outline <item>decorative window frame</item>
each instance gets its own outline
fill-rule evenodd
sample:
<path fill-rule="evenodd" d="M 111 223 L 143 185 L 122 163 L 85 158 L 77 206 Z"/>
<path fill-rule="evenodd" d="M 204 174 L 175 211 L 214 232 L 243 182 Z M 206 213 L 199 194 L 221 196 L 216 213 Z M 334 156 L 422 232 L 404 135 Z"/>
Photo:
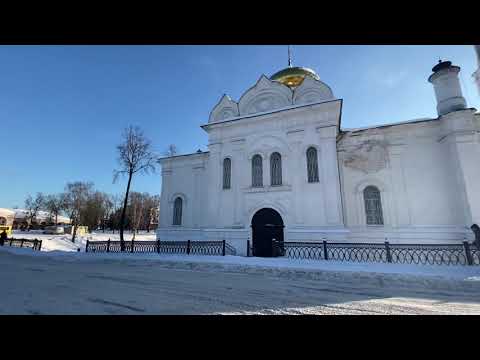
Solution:
<path fill-rule="evenodd" d="M 265 162 L 266 164 L 265 158 L 262 153 L 258 152 L 253 155 L 254 156 L 249 157 L 250 177 L 250 187 L 253 188 L 263 188 L 265 185 Z M 262 163 L 262 181 L 262 185 L 254 185 L 253 166 L 253 160 L 256 156 L 260 156 Z"/>
<path fill-rule="evenodd" d="M 391 192 L 383 182 L 375 178 L 368 178 L 361 181 L 355 186 L 354 191 L 355 207 L 356 221 L 357 225 L 363 226 L 369 228 L 383 228 L 391 226 L 393 217 L 392 214 L 392 205 Z M 367 225 L 364 198 L 364 190 L 369 186 L 375 186 L 380 191 L 380 195 L 382 207 L 383 225 Z"/>
<path fill-rule="evenodd" d="M 169 203 L 170 219 L 171 219 L 170 224 L 173 227 L 181 227 L 185 226 L 187 218 L 187 213 L 186 211 L 187 207 L 187 203 L 188 203 L 186 195 L 184 193 L 176 192 L 170 196 L 168 203 Z M 182 211 L 181 224 L 179 225 L 173 225 L 173 221 L 174 211 L 175 201 L 178 197 L 182 199 Z"/>
<path fill-rule="evenodd" d="M 283 169 L 284 167 L 282 163 L 284 162 L 284 158 L 281 153 L 282 152 L 276 151 L 272 151 L 269 156 L 269 168 L 270 176 L 269 183 L 268 183 L 270 187 L 279 187 L 284 185 L 284 177 L 283 173 L 284 173 Z M 272 175 L 272 168 L 273 164 L 272 162 L 272 158 L 274 154 L 278 154 L 279 156 L 280 176 L 280 184 L 272 184 L 273 180 Z"/>
<path fill-rule="evenodd" d="M 384 226 L 383 205 L 381 194 L 380 190 L 376 186 L 370 185 L 363 190 L 363 195 L 365 211 L 367 226 Z M 375 205 L 374 209 L 371 209 L 372 214 L 370 214 L 373 221 L 369 222 L 369 218 L 367 209 L 370 202 L 371 202 Z"/>
<path fill-rule="evenodd" d="M 321 151 L 319 146 L 317 145 L 311 144 L 303 147 L 302 156 L 305 160 L 304 166 L 305 164 L 306 168 L 306 183 L 309 184 L 320 184 L 322 179 L 321 172 L 322 174 L 321 164 L 320 159 L 321 161 Z M 318 178 L 316 182 L 309 182 L 308 171 L 308 159 L 307 152 L 310 148 L 314 148 L 316 150 L 317 170 L 317 174 Z"/>
<path fill-rule="evenodd" d="M 225 156 L 221 162 L 222 176 L 222 190 L 227 191 L 232 189 L 233 169 L 233 160 L 231 156 Z M 225 161 L 228 159 L 230 162 L 230 170 L 229 183 L 229 187 L 225 187 Z"/>

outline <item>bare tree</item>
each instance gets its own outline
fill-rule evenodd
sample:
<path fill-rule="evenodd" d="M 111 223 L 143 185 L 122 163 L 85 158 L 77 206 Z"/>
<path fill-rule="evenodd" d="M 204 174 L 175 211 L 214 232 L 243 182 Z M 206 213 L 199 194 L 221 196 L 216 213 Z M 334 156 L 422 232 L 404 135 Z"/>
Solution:
<path fill-rule="evenodd" d="M 72 242 L 76 242 L 75 241 L 76 234 L 79 223 L 86 208 L 87 201 L 92 191 L 93 187 L 93 183 L 89 182 L 75 182 L 71 183 L 67 183 L 65 188 L 65 192 L 62 197 L 63 199 L 65 208 L 69 215 L 73 225 Z"/>
<path fill-rule="evenodd" d="M 125 247 L 123 232 L 124 232 L 125 217 L 128 199 L 132 178 L 137 173 L 149 173 L 155 171 L 158 157 L 154 154 L 151 148 L 151 143 L 144 135 L 140 128 L 130 126 L 123 132 L 123 142 L 116 147 L 119 153 L 118 162 L 119 160 L 120 169 L 114 171 L 114 183 L 120 175 L 124 175 L 128 176 L 128 181 L 124 199 L 123 207 L 120 222 L 120 237 L 121 251 L 124 251 Z"/>
<path fill-rule="evenodd" d="M 27 216 L 27 229 L 29 232 L 34 218 L 35 220 L 36 218 L 38 213 L 45 205 L 45 196 L 41 193 L 40 192 L 36 194 L 35 198 L 32 198 L 32 196 L 28 195 L 25 201 L 25 207 L 27 211 L 26 218 Z"/>
<path fill-rule="evenodd" d="M 111 196 L 111 200 L 113 205 L 112 208 L 110 215 L 110 222 L 113 233 L 114 235 L 115 233 L 115 228 L 116 230 L 119 226 L 121 214 L 123 199 L 120 195 L 116 194 Z"/>
<path fill-rule="evenodd" d="M 45 209 L 49 212 L 50 216 L 54 216 L 55 221 L 54 222 L 56 226 L 58 223 L 58 215 L 62 212 L 63 208 L 63 199 L 61 195 L 59 194 L 50 194 L 52 195 L 47 195 L 45 198 Z"/>
<path fill-rule="evenodd" d="M 164 155 L 169 157 L 174 156 L 178 153 L 178 150 L 176 145 L 174 144 L 170 144 L 167 148 L 164 153 Z"/>
<path fill-rule="evenodd" d="M 155 195 L 151 196 L 148 196 L 147 200 L 146 198 L 145 215 L 144 219 L 145 223 L 144 228 L 146 228 L 147 232 L 150 232 L 152 225 L 157 224 L 159 215 L 160 197 L 159 195 Z"/>
<path fill-rule="evenodd" d="M 132 241 L 134 240 L 137 233 L 144 219 L 145 215 L 145 208 L 147 205 L 149 194 L 145 193 L 144 194 L 137 192 L 132 192 L 130 195 L 130 222 L 133 233 Z"/>
<path fill-rule="evenodd" d="M 114 207 L 114 200 L 112 195 L 105 194 L 103 201 L 104 215 L 102 221 L 102 229 L 105 234 L 105 230 L 106 222 L 110 217 L 113 211 Z"/>
<path fill-rule="evenodd" d="M 95 191 L 88 194 L 85 205 L 85 211 L 82 212 L 81 220 L 82 224 L 87 225 L 91 229 L 96 229 L 103 224 L 106 214 L 106 201 L 108 198 L 107 194 L 99 191 Z"/>

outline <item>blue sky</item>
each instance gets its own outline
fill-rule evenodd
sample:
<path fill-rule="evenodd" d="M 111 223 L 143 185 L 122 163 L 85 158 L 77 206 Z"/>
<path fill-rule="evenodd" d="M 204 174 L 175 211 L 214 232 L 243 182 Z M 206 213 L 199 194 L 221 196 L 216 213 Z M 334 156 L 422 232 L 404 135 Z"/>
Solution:
<path fill-rule="evenodd" d="M 180 153 L 190 153 L 199 149 L 206 150 L 207 136 L 200 126 L 208 121 L 210 111 L 224 93 L 236 100 L 264 74 L 268 76 L 287 66 L 287 46 L 200 46 L 0 46 L 0 144 L 3 156 L 0 178 L 0 207 L 22 207 L 27 194 L 61 192 L 66 182 L 80 180 L 94 182 L 97 189 L 112 193 L 124 192 L 125 180 L 112 185 L 112 171 L 117 166 L 115 146 L 119 143 L 122 130 L 130 124 L 139 125 L 151 139 L 157 152 L 163 152 L 170 143 L 177 144 Z M 477 66 L 473 46 L 293 46 L 293 65 L 310 67 L 330 86 L 337 98 L 343 98 L 342 127 L 349 128 L 436 116 L 434 91 L 426 80 L 440 57 L 462 67 L 461 82 L 468 106 L 480 109 L 480 99 L 471 76 Z M 132 190 L 159 194 L 161 185 L 160 170 L 156 174 L 135 177 Z"/>

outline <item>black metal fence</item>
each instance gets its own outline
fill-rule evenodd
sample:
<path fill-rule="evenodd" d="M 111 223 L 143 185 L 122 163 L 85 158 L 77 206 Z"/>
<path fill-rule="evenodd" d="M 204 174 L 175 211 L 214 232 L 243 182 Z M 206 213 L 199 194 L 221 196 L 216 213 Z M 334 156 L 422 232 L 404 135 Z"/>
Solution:
<path fill-rule="evenodd" d="M 18 247 L 27 248 L 31 248 L 34 250 L 40 251 L 41 249 L 42 244 L 42 240 L 34 239 L 23 239 L 9 238 L 11 239 L 6 239 L 3 244 L 0 241 L 0 245 Z"/>
<path fill-rule="evenodd" d="M 425 265 L 480 265 L 480 250 L 474 245 L 470 244 L 466 241 L 461 244 L 390 244 L 389 242 L 379 243 L 334 243 L 325 241 L 321 242 L 282 242 L 274 241 L 273 244 L 272 254 L 287 258 L 300 259 L 327 260 L 357 262 L 368 262 L 391 263 Z M 255 256 L 250 241 L 247 241 L 247 256 Z"/>
<path fill-rule="evenodd" d="M 235 249 L 224 241 L 192 241 L 188 240 L 186 241 L 125 241 L 124 244 L 125 245 L 124 252 L 137 253 L 187 254 L 198 255 L 219 255 L 223 256 L 228 255 L 236 255 Z M 87 240 L 85 252 L 110 252 L 117 253 L 121 252 L 121 241 L 91 241 Z"/>

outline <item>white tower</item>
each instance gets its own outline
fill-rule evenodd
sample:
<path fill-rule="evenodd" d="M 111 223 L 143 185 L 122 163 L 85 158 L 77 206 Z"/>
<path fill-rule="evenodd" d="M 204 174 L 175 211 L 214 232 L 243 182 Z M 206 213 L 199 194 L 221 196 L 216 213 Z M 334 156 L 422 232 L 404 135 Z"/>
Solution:
<path fill-rule="evenodd" d="M 427 80 L 433 84 L 437 101 L 437 111 L 439 116 L 441 116 L 454 111 L 461 110 L 466 108 L 466 102 L 463 96 L 458 75 L 460 71 L 460 67 L 451 65 L 453 64 L 449 61 L 439 61 L 439 63 L 432 69 L 433 73 Z"/>
<path fill-rule="evenodd" d="M 478 67 L 477 71 L 473 74 L 473 76 L 477 85 L 479 93 L 480 95 L 480 45 L 474 45 L 475 51 L 476 51 Z"/>

